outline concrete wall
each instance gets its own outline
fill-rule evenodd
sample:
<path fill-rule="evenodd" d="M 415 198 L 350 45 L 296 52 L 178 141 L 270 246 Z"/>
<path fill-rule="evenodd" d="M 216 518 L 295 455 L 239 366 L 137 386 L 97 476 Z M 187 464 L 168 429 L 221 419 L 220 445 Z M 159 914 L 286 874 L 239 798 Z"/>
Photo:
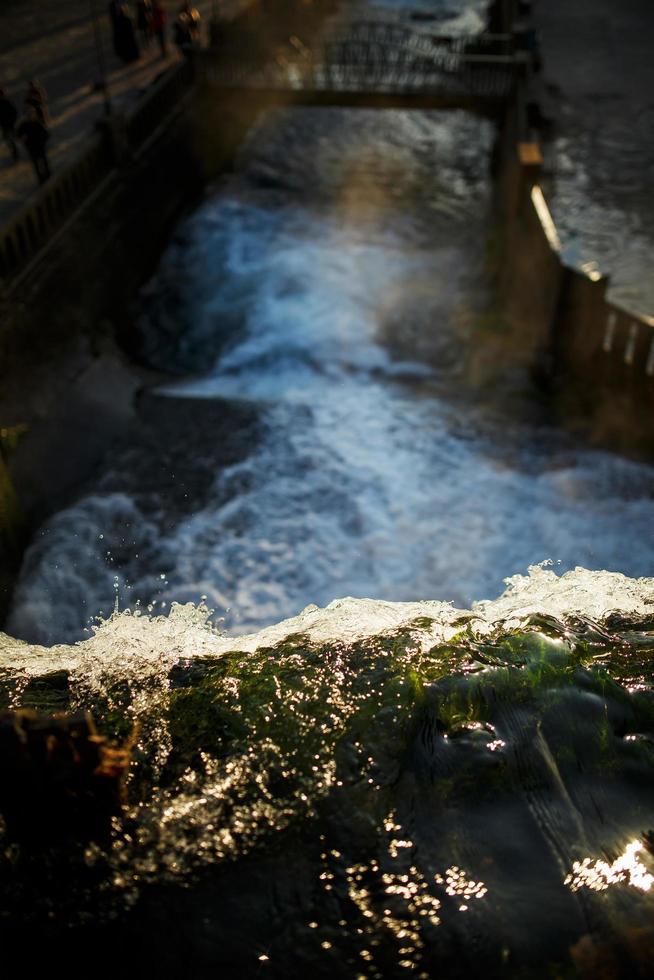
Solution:
<path fill-rule="evenodd" d="M 557 233 L 538 182 L 538 168 L 522 167 L 522 173 L 515 177 L 516 201 L 514 213 L 507 216 L 503 304 L 517 357 L 548 382 L 555 419 L 594 444 L 646 458 L 654 457 L 654 318 L 624 310 L 606 298 L 609 279 L 590 268 L 574 268 L 562 261 Z"/>
<path fill-rule="evenodd" d="M 505 117 L 499 126 L 493 156 L 493 204 L 487 248 L 486 270 L 491 289 L 486 310 L 477 317 L 471 336 L 468 364 L 469 382 L 475 386 L 495 390 L 499 397 L 511 397 L 514 391 L 532 389 L 534 380 L 543 381 L 551 371 L 552 349 L 552 326 L 558 314 L 558 306 L 565 272 L 543 229 L 530 195 L 538 172 L 538 163 L 524 162 L 533 146 L 521 142 L 520 107 L 514 104 L 508 107 Z"/>
<path fill-rule="evenodd" d="M 557 255 L 545 234 L 532 200 L 533 174 L 529 166 L 520 165 L 519 161 L 514 181 L 517 204 L 513 215 L 506 215 L 505 231 L 509 258 L 504 271 L 502 284 L 506 316 L 511 332 L 512 350 L 508 356 L 518 358 L 521 366 L 527 367 L 538 376 L 551 370 L 551 329 L 557 317 L 562 286 L 565 274 Z"/>
<path fill-rule="evenodd" d="M 627 312 L 606 299 L 608 279 L 604 277 L 596 279 L 577 269 L 566 269 L 558 317 L 554 325 L 553 340 L 556 370 L 554 391 L 559 417 L 596 444 L 650 459 L 654 456 L 654 319 Z"/>

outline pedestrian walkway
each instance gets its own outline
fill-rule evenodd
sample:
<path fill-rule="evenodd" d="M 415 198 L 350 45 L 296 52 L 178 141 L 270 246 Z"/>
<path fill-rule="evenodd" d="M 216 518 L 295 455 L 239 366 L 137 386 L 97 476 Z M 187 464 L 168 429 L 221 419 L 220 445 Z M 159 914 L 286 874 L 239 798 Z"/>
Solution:
<path fill-rule="evenodd" d="M 104 113 L 104 99 L 99 87 L 101 72 L 88 0 L 2 0 L 0 19 L 0 82 L 21 112 L 28 81 L 37 77 L 48 93 L 51 120 L 51 136 L 48 149 L 53 174 L 77 152 L 81 143 Z M 124 66 L 114 54 L 107 5 L 103 0 L 95 0 L 100 41 L 108 82 L 108 88 L 112 109 L 121 110 L 129 108 L 160 73 L 167 69 L 180 58 L 173 43 L 171 26 L 179 6 L 178 0 L 167 0 L 169 49 L 168 57 L 163 59 L 155 39 L 137 62 Z M 19 163 L 13 165 L 10 152 L 0 143 L 0 223 L 4 221 L 37 190 L 36 174 L 23 149 Z M 205 39 L 213 5 L 211 0 L 194 0 L 202 16 Z M 230 0 L 219 5 L 226 17 L 247 6 L 247 0 Z"/>

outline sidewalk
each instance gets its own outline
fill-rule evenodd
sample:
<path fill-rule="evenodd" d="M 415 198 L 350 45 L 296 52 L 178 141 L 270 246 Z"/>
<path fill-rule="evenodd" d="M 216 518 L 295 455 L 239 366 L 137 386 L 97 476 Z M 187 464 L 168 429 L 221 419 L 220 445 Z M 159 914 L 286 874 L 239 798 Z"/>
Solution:
<path fill-rule="evenodd" d="M 49 154 L 53 173 L 75 153 L 81 141 L 93 131 L 94 124 L 104 113 L 103 93 L 93 90 L 100 76 L 89 0 L 0 0 L 0 82 L 21 112 L 28 79 L 37 78 L 48 92 L 52 127 Z M 179 6 L 177 0 L 165 2 L 168 13 L 168 57 L 162 60 L 157 42 L 153 40 L 136 63 L 125 66 L 114 55 L 106 0 L 95 0 L 112 108 L 125 109 L 135 102 L 152 81 L 180 57 L 172 41 L 171 25 Z M 23 150 L 18 164 L 12 165 L 7 147 L 0 142 L 0 222 L 4 221 L 34 193 L 37 187 L 33 169 Z M 202 15 L 205 37 L 212 8 L 212 0 L 194 0 Z M 233 0 L 228 6 L 233 10 L 246 5 L 244 0 Z"/>
<path fill-rule="evenodd" d="M 548 199 L 564 245 L 566 257 L 579 263 L 594 260 L 611 275 L 611 295 L 617 302 L 648 315 L 654 314 L 654 277 L 651 270 L 654 236 L 654 92 L 651 46 L 654 35 L 654 4 L 649 0 L 533 0 L 533 16 L 541 36 L 545 109 L 554 121 L 551 143 L 546 148 L 546 163 L 549 176 Z"/>

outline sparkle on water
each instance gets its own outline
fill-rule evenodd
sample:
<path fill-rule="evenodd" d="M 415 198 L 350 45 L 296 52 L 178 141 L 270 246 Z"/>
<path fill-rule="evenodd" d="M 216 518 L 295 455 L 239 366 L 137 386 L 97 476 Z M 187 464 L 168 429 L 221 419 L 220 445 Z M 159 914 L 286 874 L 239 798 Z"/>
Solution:
<path fill-rule="evenodd" d="M 566 877 L 565 882 L 574 892 L 583 887 L 596 891 L 604 891 L 612 885 L 624 883 L 648 893 L 654 883 L 654 876 L 646 870 L 645 866 L 637 857 L 643 850 L 643 844 L 640 840 L 630 841 L 623 853 L 611 863 L 601 859 L 593 860 L 589 858 L 574 862 L 572 872 Z"/>
<path fill-rule="evenodd" d="M 70 864 L 70 895 L 52 907 L 47 872 L 39 871 L 37 895 L 27 890 L 17 907 L 26 916 L 111 918 L 117 908 L 138 910 L 157 883 L 190 887 L 210 870 L 243 859 L 269 861 L 279 839 L 298 856 L 312 896 L 309 908 L 295 910 L 293 956 L 316 956 L 314 942 L 338 964 L 354 956 L 366 976 L 383 962 L 427 976 L 435 942 L 444 957 L 461 918 L 496 942 L 498 929 L 517 951 L 533 940 L 559 943 L 556 918 L 533 919 L 541 894 L 551 894 L 553 873 L 563 897 L 622 887 L 650 902 L 653 869 L 644 841 L 652 806 L 652 673 L 654 580 L 578 570 L 563 575 L 541 566 L 511 580 L 503 597 L 463 610 L 438 602 L 406 603 L 345 599 L 248 636 L 227 637 L 211 626 L 208 609 L 176 605 L 166 617 L 118 612 L 75 646 L 37 647 L 5 637 L 0 645 L 0 684 L 6 704 L 29 705 L 92 708 L 103 732 L 123 738 L 138 725 L 125 819 L 116 823 L 109 851 L 87 848 L 82 865 Z M 290 949 L 281 940 L 251 949 L 258 962 L 283 964 Z M 15 889 L 10 849 L 2 859 L 7 885 Z M 621 853 L 615 860 L 583 858 L 579 854 Z M 67 678 L 67 704 L 61 704 L 62 672 Z M 636 923 L 649 911 L 631 906 Z M 101 878 L 89 893 L 88 874 Z M 285 863 L 274 874 L 283 881 Z"/>
<path fill-rule="evenodd" d="M 543 425 L 492 416 L 456 398 L 485 243 L 490 127 L 462 115 L 324 113 L 319 121 L 307 112 L 274 117 L 254 132 L 234 174 L 181 229 L 141 307 L 145 357 L 182 378 L 159 389 L 160 437 L 185 488 L 156 484 L 149 440 L 118 453 L 87 496 L 49 521 L 27 554 L 10 619 L 10 631 L 33 642 L 0 635 L 0 693 L 6 706 L 93 711 L 102 733 L 120 740 L 136 731 L 125 815 L 114 823 L 110 841 L 70 855 L 35 857 L 0 839 L 2 921 L 105 924 L 130 912 L 152 927 L 165 894 L 192 896 L 179 914 L 227 949 L 242 971 L 358 976 L 434 975 L 435 957 L 469 975 L 513 956 L 518 965 L 565 958 L 592 920 L 596 933 L 651 927 L 653 891 L 650 824 L 654 810 L 652 682 L 654 579 L 636 578 L 652 568 L 652 469 L 575 446 Z M 410 4 L 463 32 L 477 29 L 482 3 Z M 214 402 L 233 420 L 240 451 L 225 464 L 204 412 Z M 237 950 L 221 913 L 242 898 L 252 940 Z M 148 949 L 148 966 L 163 964 L 176 930 L 160 930 Z M 189 413 L 177 444 L 169 423 L 177 409 Z M 285 928 L 269 931 L 280 902 Z M 548 553 L 560 564 L 529 567 Z M 632 574 L 575 568 L 579 562 Z"/>

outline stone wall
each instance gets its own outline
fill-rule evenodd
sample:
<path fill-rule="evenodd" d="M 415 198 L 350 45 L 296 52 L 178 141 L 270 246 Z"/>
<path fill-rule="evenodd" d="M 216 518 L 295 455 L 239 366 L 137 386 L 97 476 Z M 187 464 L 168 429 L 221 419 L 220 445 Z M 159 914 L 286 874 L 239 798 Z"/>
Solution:
<path fill-rule="evenodd" d="M 555 419 L 592 443 L 632 455 L 652 459 L 654 451 L 654 318 L 620 308 L 606 297 L 610 278 L 599 273 L 592 263 L 580 268 L 567 264 L 561 257 L 557 232 L 538 182 L 538 167 L 523 165 L 514 178 L 517 197 L 514 214 L 507 214 L 504 284 L 504 309 L 517 358 L 548 383 Z"/>
<path fill-rule="evenodd" d="M 556 368 L 554 392 L 559 418 L 592 442 L 626 453 L 650 459 L 654 454 L 654 318 L 632 313 L 610 302 L 606 297 L 609 278 L 566 267 L 560 299 L 560 308 L 553 335 L 553 358 Z"/>

